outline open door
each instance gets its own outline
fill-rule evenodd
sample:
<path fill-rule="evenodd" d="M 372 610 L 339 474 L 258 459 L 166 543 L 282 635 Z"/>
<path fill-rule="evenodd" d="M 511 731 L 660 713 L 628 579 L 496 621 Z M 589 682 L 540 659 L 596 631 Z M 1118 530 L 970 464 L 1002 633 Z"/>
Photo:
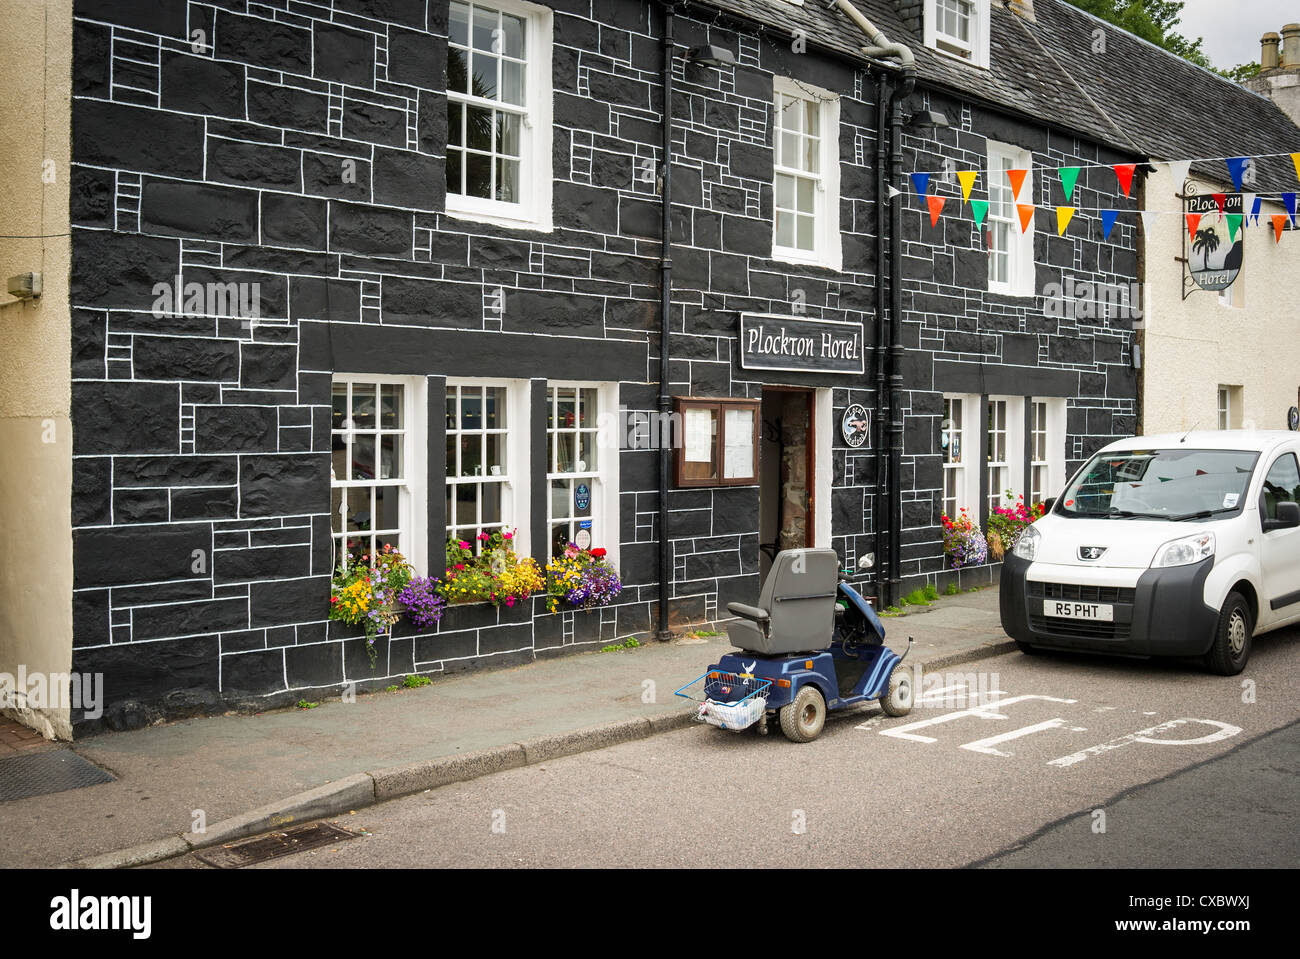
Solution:
<path fill-rule="evenodd" d="M 815 392 L 808 389 L 769 387 L 763 389 L 761 410 L 762 420 L 759 475 L 760 484 L 760 577 L 765 580 L 777 552 L 786 549 L 814 547 L 816 534 L 815 511 L 816 467 Z"/>

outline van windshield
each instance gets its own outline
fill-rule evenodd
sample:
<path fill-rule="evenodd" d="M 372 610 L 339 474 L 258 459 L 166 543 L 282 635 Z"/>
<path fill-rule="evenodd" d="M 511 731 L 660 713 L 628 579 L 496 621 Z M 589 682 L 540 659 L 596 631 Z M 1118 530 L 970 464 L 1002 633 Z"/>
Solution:
<path fill-rule="evenodd" d="M 1151 519 L 1185 520 L 1235 512 L 1244 507 L 1247 488 L 1259 453 L 1247 451 L 1180 449 L 1102 453 L 1096 456 L 1060 496 L 1055 513 L 1080 518 Z"/>

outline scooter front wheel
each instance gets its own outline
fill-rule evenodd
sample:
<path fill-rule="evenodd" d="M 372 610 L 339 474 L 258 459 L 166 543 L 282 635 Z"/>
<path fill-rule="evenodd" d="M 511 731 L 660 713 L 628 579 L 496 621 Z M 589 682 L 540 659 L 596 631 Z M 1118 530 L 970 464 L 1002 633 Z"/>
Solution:
<path fill-rule="evenodd" d="M 895 664 L 892 670 L 885 690 L 879 698 L 879 703 L 886 716 L 897 717 L 907 715 L 911 710 L 913 702 L 914 692 L 912 685 L 913 679 L 911 671 L 900 663 Z"/>
<path fill-rule="evenodd" d="M 802 743 L 810 742 L 818 736 L 822 730 L 826 716 L 826 706 L 825 701 L 819 690 L 811 685 L 805 685 L 799 691 L 792 702 L 780 709 L 779 714 L 782 732 L 793 742 Z"/>

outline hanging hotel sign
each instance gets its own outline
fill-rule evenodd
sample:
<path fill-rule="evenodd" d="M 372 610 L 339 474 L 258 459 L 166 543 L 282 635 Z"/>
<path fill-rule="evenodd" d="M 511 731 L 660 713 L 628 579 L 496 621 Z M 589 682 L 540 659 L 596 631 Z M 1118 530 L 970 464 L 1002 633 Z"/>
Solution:
<path fill-rule="evenodd" d="M 864 373 L 863 329 L 860 323 L 824 320 L 800 316 L 748 313 L 742 313 L 740 323 L 740 364 L 743 369 L 807 372 Z"/>
<path fill-rule="evenodd" d="M 1220 194 L 1189 195 L 1185 197 L 1187 266 L 1192 279 L 1202 290 L 1221 291 L 1231 286 L 1241 270 L 1244 249 L 1243 198 L 1240 193 Z"/>
<path fill-rule="evenodd" d="M 867 408 L 862 403 L 853 403 L 848 406 L 843 415 L 841 422 L 842 437 L 849 447 L 855 449 L 861 448 L 868 442 L 870 418 Z"/>

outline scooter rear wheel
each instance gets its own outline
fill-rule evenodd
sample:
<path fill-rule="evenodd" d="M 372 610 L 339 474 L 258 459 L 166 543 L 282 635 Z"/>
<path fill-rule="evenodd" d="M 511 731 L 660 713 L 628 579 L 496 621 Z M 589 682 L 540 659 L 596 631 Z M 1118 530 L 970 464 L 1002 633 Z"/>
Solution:
<path fill-rule="evenodd" d="M 782 732 L 793 742 L 804 743 L 809 742 L 816 738 L 822 730 L 826 716 L 826 707 L 824 698 L 818 689 L 811 685 L 805 685 L 799 691 L 792 702 L 780 709 L 779 714 Z"/>

